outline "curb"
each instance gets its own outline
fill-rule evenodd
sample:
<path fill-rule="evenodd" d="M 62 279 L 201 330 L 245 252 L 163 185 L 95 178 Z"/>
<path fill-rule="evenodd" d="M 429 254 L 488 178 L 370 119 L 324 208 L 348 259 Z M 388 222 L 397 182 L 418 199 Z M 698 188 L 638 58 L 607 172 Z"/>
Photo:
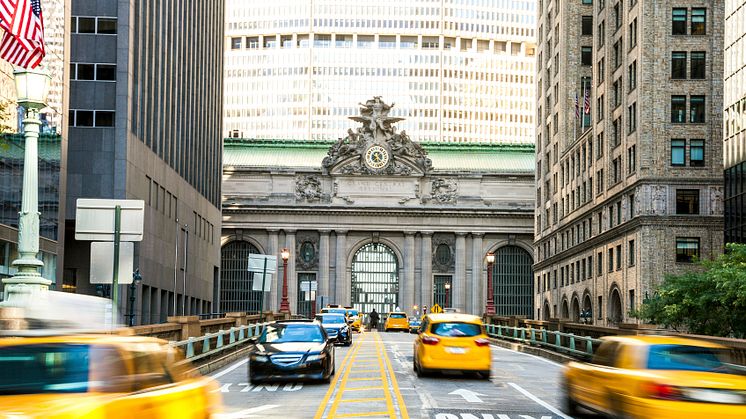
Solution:
<path fill-rule="evenodd" d="M 500 340 L 496 338 L 490 337 L 490 341 L 497 346 L 519 352 L 546 358 L 552 361 L 562 364 L 572 361 L 576 361 L 577 359 L 573 357 L 548 350 L 528 345 Z"/>

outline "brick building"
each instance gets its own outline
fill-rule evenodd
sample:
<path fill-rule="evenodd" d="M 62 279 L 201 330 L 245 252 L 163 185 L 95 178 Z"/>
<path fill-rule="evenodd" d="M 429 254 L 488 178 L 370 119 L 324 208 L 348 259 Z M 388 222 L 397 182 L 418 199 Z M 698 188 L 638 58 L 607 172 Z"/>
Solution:
<path fill-rule="evenodd" d="M 723 26 L 724 1 L 578 0 L 567 2 L 540 0 L 538 6 L 536 183 L 537 187 L 535 230 L 535 313 L 538 318 L 563 318 L 605 325 L 638 321 L 628 313 L 653 293 L 653 286 L 669 274 L 689 269 L 694 257 L 710 258 L 722 250 L 722 126 Z"/>

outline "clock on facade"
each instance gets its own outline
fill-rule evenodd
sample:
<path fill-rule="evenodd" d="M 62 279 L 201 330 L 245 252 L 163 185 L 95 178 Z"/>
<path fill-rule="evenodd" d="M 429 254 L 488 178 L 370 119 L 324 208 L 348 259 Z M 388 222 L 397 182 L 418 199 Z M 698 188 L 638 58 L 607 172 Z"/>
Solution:
<path fill-rule="evenodd" d="M 366 150 L 365 155 L 365 161 L 368 166 L 373 169 L 381 169 L 385 167 L 389 162 L 390 157 L 387 149 L 382 146 L 378 145 L 372 145 Z"/>

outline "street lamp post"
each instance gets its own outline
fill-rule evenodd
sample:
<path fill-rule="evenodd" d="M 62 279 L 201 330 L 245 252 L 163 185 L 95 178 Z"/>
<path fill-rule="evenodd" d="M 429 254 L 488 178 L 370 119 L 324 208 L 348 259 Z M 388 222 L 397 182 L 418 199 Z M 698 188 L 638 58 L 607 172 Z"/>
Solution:
<path fill-rule="evenodd" d="M 449 307 L 449 297 L 451 285 L 448 281 L 444 284 L 445 290 L 445 307 Z"/>
<path fill-rule="evenodd" d="M 283 261 L 283 277 L 282 298 L 280 308 L 280 313 L 290 313 L 290 310 L 288 298 L 287 273 L 287 266 L 290 253 L 289 249 L 283 248 L 281 251 L 281 257 Z"/>
<path fill-rule="evenodd" d="M 495 313 L 494 301 L 493 292 L 493 269 L 495 258 L 495 254 L 491 252 L 486 255 L 487 265 L 487 296 L 486 303 L 485 314 L 490 315 L 494 315 Z"/>
<path fill-rule="evenodd" d="M 136 287 L 141 283 L 142 277 L 138 268 L 133 274 L 133 280 L 129 287 L 129 313 L 127 317 L 129 318 L 128 324 L 131 327 L 135 325 L 135 321 L 134 305 L 136 298 Z"/>
<path fill-rule="evenodd" d="M 50 77 L 45 70 L 17 69 L 14 73 L 19 106 L 25 108 L 25 115 L 23 121 L 25 146 L 21 210 L 19 214 L 18 233 L 18 258 L 11 263 L 17 268 L 17 273 L 12 277 L 1 280 L 5 287 L 5 299 L 0 305 L 8 307 L 26 307 L 36 294 L 47 291 L 52 281 L 42 278 L 40 271 L 44 263 L 38 258 L 39 248 L 38 176 L 38 140 L 41 123 L 38 111 L 45 107 Z"/>

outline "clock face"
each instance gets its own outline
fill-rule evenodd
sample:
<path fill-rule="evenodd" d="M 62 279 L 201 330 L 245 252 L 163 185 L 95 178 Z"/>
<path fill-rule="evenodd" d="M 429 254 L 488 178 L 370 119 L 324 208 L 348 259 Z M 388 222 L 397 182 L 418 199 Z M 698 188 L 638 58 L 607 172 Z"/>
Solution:
<path fill-rule="evenodd" d="M 366 150 L 365 157 L 365 161 L 368 166 L 374 169 L 382 169 L 388 164 L 389 160 L 389 154 L 387 150 L 383 147 L 379 145 L 373 145 Z"/>

